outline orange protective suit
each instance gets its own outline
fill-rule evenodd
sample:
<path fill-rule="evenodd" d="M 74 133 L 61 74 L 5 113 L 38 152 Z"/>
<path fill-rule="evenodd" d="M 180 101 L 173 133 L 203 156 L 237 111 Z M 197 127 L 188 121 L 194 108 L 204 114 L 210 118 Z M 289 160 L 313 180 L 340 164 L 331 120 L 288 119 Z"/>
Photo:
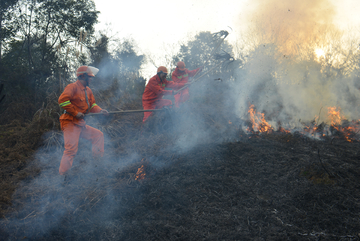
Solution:
<path fill-rule="evenodd" d="M 165 95 L 172 95 L 172 90 L 165 90 L 165 87 L 170 88 L 175 88 L 175 89 L 183 87 L 183 83 L 177 83 L 170 81 L 165 80 L 161 81 L 160 76 L 156 75 L 151 78 L 145 88 L 145 90 L 142 97 L 143 109 L 159 109 L 165 106 L 173 105 L 171 100 L 163 99 L 161 98 Z M 144 116 L 143 121 L 144 123 L 152 114 L 152 112 L 144 112 Z"/>
<path fill-rule="evenodd" d="M 62 175 L 71 168 L 73 161 L 78 149 L 78 145 L 79 137 L 92 141 L 92 151 L 94 156 L 102 156 L 104 152 L 104 138 L 102 132 L 94 128 L 87 125 L 84 119 L 77 119 L 75 116 L 80 112 L 86 114 L 89 108 L 89 112 L 96 113 L 100 112 L 102 109 L 95 103 L 95 99 L 91 90 L 89 87 L 86 87 L 78 80 L 77 81 L 66 86 L 63 92 L 59 97 L 58 102 L 61 107 L 66 110 L 66 113 L 60 116 L 60 122 L 61 128 L 64 134 L 64 143 L 65 149 L 60 163 L 59 172 Z M 87 93 L 89 106 L 88 106 L 85 94 L 85 88 Z"/>
<path fill-rule="evenodd" d="M 188 83 L 189 77 L 193 77 L 200 69 L 200 68 L 190 71 L 191 70 L 185 69 L 182 73 L 178 67 L 176 67 L 175 71 L 172 72 L 172 80 L 176 83 L 180 83 L 184 85 Z M 186 88 L 182 90 L 175 95 L 174 96 L 175 102 L 175 106 L 178 107 L 179 107 L 180 103 L 182 103 L 188 100 L 189 98 L 189 88 Z"/>

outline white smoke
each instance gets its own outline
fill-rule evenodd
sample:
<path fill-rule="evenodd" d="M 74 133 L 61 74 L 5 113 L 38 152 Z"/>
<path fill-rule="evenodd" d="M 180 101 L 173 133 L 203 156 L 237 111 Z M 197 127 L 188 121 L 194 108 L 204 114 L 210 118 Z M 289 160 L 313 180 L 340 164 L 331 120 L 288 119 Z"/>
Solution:
<path fill-rule="evenodd" d="M 251 36 L 248 41 L 243 43 L 248 52 L 247 58 L 243 68 L 237 70 L 237 80 L 234 84 L 235 93 L 233 99 L 237 105 L 236 111 L 240 118 L 245 118 L 250 104 L 254 104 L 257 111 L 266 114 L 266 120 L 276 127 L 277 123 L 287 124 L 294 128 L 300 126 L 302 121 L 310 121 L 317 117 L 320 122 L 328 122 L 327 115 L 327 107 L 336 107 L 341 109 L 341 114 L 349 120 L 359 119 L 357 101 L 359 97 L 357 71 L 359 53 L 354 41 L 334 26 L 332 20 L 335 16 L 336 10 L 328 0 L 304 1 L 283 1 L 268 0 L 254 3 L 258 5 L 255 12 L 249 13 L 252 25 L 246 36 Z M 324 52 L 324 56 L 317 56 L 315 51 L 320 49 Z"/>

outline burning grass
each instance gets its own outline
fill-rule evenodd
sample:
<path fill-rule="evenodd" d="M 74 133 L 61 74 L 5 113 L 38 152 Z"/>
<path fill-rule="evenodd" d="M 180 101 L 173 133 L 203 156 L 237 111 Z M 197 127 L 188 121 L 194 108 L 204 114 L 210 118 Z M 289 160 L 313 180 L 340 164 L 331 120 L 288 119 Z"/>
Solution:
<path fill-rule="evenodd" d="M 149 123 L 140 128 L 141 116 L 129 115 L 118 118 L 94 119 L 107 138 L 106 147 L 107 152 L 102 160 L 96 160 L 91 157 L 89 143 L 82 141 L 72 169 L 65 181 L 57 173 L 62 150 L 59 146 L 58 132 L 49 134 L 46 144 L 20 172 L 11 169 L 11 175 L 25 174 L 25 180 L 12 188 L 16 190 L 2 209 L 0 236 L 6 240 L 30 239 L 43 240 L 55 239 L 60 240 L 106 239 L 129 240 L 198 240 L 202 239 L 247 240 L 259 239 L 278 240 L 290 239 L 295 240 L 355 240 L 359 238 L 358 229 L 359 225 L 360 171 L 358 141 L 349 142 L 341 135 L 327 135 L 318 140 L 300 132 L 290 132 L 274 131 L 261 134 L 244 132 L 241 127 L 245 123 L 238 119 L 225 116 L 200 113 L 197 105 L 197 111 L 189 113 L 188 118 L 197 119 L 211 133 L 206 142 L 186 151 L 177 148 L 177 141 L 181 136 L 195 134 L 193 129 L 179 131 L 174 126 L 186 112 L 182 109 L 168 113 L 160 113 L 153 117 Z M 13 179 L 4 176 L 2 186 L 3 190 L 13 192 L 3 186 Z"/>
<path fill-rule="evenodd" d="M 315 116 L 313 121 L 306 123 L 301 121 L 301 127 L 292 128 L 284 126 L 283 124 L 279 122 L 277 124 L 278 126 L 277 131 L 267 120 L 266 122 L 265 113 L 257 112 L 254 105 L 250 105 L 248 112 L 249 114 L 249 120 L 243 128 L 248 134 L 268 134 L 274 132 L 292 133 L 297 132 L 315 139 L 322 139 L 326 137 L 341 138 L 346 140 L 350 142 L 358 141 L 360 137 L 358 134 L 360 130 L 359 120 L 348 121 L 345 117 L 341 115 L 341 111 L 340 108 L 334 107 L 328 107 L 327 119 L 327 123 L 323 122 L 320 124 L 318 124 L 319 116 Z"/>

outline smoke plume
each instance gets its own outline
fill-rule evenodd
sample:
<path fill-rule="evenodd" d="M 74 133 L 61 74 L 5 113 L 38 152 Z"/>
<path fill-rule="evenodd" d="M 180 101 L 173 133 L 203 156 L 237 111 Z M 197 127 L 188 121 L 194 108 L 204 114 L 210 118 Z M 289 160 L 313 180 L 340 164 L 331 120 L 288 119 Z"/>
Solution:
<path fill-rule="evenodd" d="M 348 120 L 356 119 L 358 110 L 356 103 L 358 97 L 357 76 L 357 55 L 358 51 L 353 40 L 340 31 L 333 23 L 336 13 L 335 7 L 328 0 L 285 1 L 269 0 L 267 1 L 255 1 L 253 11 L 248 14 L 249 27 L 244 36 L 246 40 L 243 44 L 247 51 L 246 62 L 237 72 L 238 83 L 234 87 L 235 91 L 234 98 L 237 105 L 237 112 L 242 119 L 246 115 L 250 104 L 254 104 L 257 111 L 263 112 L 275 128 L 278 123 L 288 124 L 295 128 L 303 121 L 311 121 L 316 117 L 322 122 L 327 122 L 327 107 L 337 107 Z"/>

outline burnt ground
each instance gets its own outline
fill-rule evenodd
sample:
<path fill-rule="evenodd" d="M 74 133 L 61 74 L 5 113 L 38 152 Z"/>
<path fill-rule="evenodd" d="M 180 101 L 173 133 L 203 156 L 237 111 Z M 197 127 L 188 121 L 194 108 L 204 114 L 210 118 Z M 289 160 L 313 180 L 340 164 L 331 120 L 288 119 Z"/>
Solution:
<path fill-rule="evenodd" d="M 319 141 L 299 134 L 274 133 L 263 135 L 245 135 L 237 126 L 236 119 L 230 125 L 217 119 L 206 118 L 210 126 L 214 127 L 214 136 L 207 141 L 187 151 L 177 148 L 175 144 L 179 133 L 166 132 L 154 133 L 145 129 L 139 130 L 139 117 L 124 117 L 121 122 L 104 125 L 100 129 L 107 133 L 106 147 L 108 151 L 102 160 L 93 160 L 89 152 L 89 143 L 82 141 L 72 169 L 65 181 L 57 173 L 62 151 L 61 132 L 54 131 L 44 136 L 40 145 L 35 145 L 36 152 L 26 157 L 24 149 L 12 143 L 14 149 L 23 159 L 7 148 L 6 163 L 2 160 L 2 192 L 1 207 L 0 234 L 1 240 L 360 240 L 360 142 L 348 142 L 340 136 L 327 137 Z M 232 136 L 228 139 L 216 138 L 220 127 L 222 133 L 231 132 Z M 145 178 L 136 180 L 136 174 L 143 165 Z"/>

